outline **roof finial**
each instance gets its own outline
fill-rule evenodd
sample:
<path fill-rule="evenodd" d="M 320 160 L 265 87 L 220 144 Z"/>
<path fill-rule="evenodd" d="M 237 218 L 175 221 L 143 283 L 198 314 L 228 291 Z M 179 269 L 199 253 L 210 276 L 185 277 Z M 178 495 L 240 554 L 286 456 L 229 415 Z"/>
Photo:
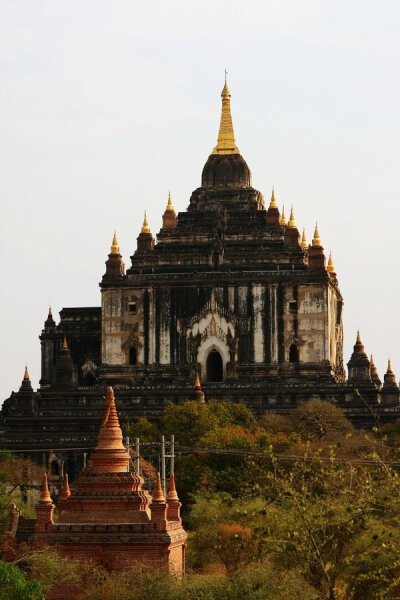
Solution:
<path fill-rule="evenodd" d="M 144 219 L 143 224 L 141 229 L 141 233 L 151 233 L 151 231 L 148 223 L 146 211 L 145 211 L 144 215 Z"/>
<path fill-rule="evenodd" d="M 63 342 L 62 345 L 62 349 L 68 349 L 67 338 L 66 340 L 66 335 L 64 334 Z"/>
<path fill-rule="evenodd" d="M 176 490 L 174 473 L 171 473 L 170 478 L 170 483 L 169 490 L 167 494 L 167 500 L 170 501 L 175 501 L 179 500 L 179 498 Z"/>
<path fill-rule="evenodd" d="M 52 500 L 49 491 L 47 478 L 47 474 L 45 472 L 43 476 L 42 487 L 39 502 L 41 504 L 52 504 Z"/>
<path fill-rule="evenodd" d="M 160 474 L 158 472 L 157 474 L 156 484 L 155 488 L 154 493 L 152 497 L 152 502 L 155 503 L 164 503 L 165 499 L 161 484 Z"/>
<path fill-rule="evenodd" d="M 30 379 L 27 366 L 25 366 L 25 369 L 23 378 L 24 380 L 28 380 Z"/>
<path fill-rule="evenodd" d="M 111 254 L 118 254 L 120 253 L 120 249 L 118 244 L 117 235 L 116 237 L 116 232 L 114 229 L 114 234 L 111 247 Z"/>
<path fill-rule="evenodd" d="M 360 335 L 360 331 L 358 329 L 357 333 L 356 344 L 358 345 L 362 345 L 362 343 Z"/>
<path fill-rule="evenodd" d="M 393 373 L 391 366 L 391 362 L 390 357 L 388 360 L 387 373 Z"/>
<path fill-rule="evenodd" d="M 280 221 L 280 225 L 285 226 L 287 225 L 287 222 L 285 214 L 284 205 L 283 205 L 281 217 Z"/>
<path fill-rule="evenodd" d="M 60 498 L 60 500 L 66 500 L 70 495 L 71 497 L 71 492 L 69 487 L 68 478 L 68 474 L 65 474 L 64 476 L 64 480 L 63 489 Z"/>
<path fill-rule="evenodd" d="M 51 305 L 49 305 L 48 315 L 48 319 L 51 320 L 52 318 L 52 312 Z"/>
<path fill-rule="evenodd" d="M 232 121 L 230 105 L 231 92 L 228 86 L 226 77 L 227 72 L 225 69 L 225 83 L 221 93 L 222 101 L 222 109 L 217 144 L 211 154 L 239 154 L 239 150 L 236 145 Z"/>
<path fill-rule="evenodd" d="M 332 254 L 330 251 L 328 262 L 327 269 L 328 273 L 335 273 L 335 268 L 333 263 Z"/>
<path fill-rule="evenodd" d="M 316 223 L 313 240 L 312 241 L 312 246 L 322 246 L 321 239 L 319 234 L 318 227 L 317 223 Z"/>
<path fill-rule="evenodd" d="M 272 191 L 270 205 L 269 207 L 272 208 L 278 208 L 278 206 L 275 197 L 274 191 L 274 187 L 273 186 Z"/>
<path fill-rule="evenodd" d="M 296 222 L 295 222 L 293 210 L 293 205 L 291 208 L 290 216 L 288 224 L 289 229 L 290 228 L 297 228 Z"/>
<path fill-rule="evenodd" d="M 305 233 L 305 229 L 303 228 L 302 238 L 301 241 L 300 245 L 304 250 L 308 248 L 308 246 Z"/>
<path fill-rule="evenodd" d="M 174 209 L 171 197 L 170 189 L 169 191 L 168 196 L 168 201 L 166 210 L 173 211 Z"/>

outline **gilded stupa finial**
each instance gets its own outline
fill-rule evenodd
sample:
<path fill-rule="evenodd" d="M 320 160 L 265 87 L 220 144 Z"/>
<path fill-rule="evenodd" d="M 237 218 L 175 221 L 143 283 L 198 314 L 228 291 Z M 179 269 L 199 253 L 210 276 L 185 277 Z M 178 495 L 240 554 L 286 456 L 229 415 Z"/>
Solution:
<path fill-rule="evenodd" d="M 391 366 L 391 362 L 390 357 L 388 360 L 387 373 L 393 373 Z"/>
<path fill-rule="evenodd" d="M 194 389 L 201 389 L 200 378 L 199 380 L 199 375 L 197 372 L 196 375 L 194 386 Z"/>
<path fill-rule="evenodd" d="M 308 248 L 308 246 L 306 238 L 305 230 L 303 227 L 303 231 L 301 240 L 300 245 L 304 250 Z"/>
<path fill-rule="evenodd" d="M 286 219 L 284 206 L 283 204 L 282 211 L 282 212 L 280 220 L 280 225 L 285 226 L 287 225 L 287 221 Z"/>
<path fill-rule="evenodd" d="M 313 240 L 312 241 L 312 246 L 322 246 L 321 240 L 318 229 L 317 223 L 316 223 Z"/>
<path fill-rule="evenodd" d="M 141 229 L 141 233 L 151 233 L 150 227 L 148 223 L 146 211 L 144 214 L 144 219 L 143 224 Z"/>
<path fill-rule="evenodd" d="M 120 250 L 118 243 L 117 236 L 116 237 L 116 232 L 114 229 L 114 233 L 111 248 L 111 254 L 119 254 Z"/>
<path fill-rule="evenodd" d="M 288 227 L 291 228 L 297 228 L 297 226 L 294 217 L 293 207 L 291 207 L 290 218 L 289 217 Z"/>
<path fill-rule="evenodd" d="M 328 262 L 327 269 L 328 273 L 335 273 L 335 268 L 333 263 L 332 254 L 330 251 Z"/>
<path fill-rule="evenodd" d="M 62 349 L 68 349 L 67 339 L 66 338 L 65 333 L 64 336 L 62 345 Z"/>
<path fill-rule="evenodd" d="M 222 155 L 227 154 L 239 154 L 239 150 L 236 145 L 233 127 L 230 104 L 231 93 L 227 83 L 226 74 L 227 76 L 227 71 L 225 69 L 225 83 L 221 93 L 222 101 L 222 106 L 220 124 L 217 143 L 211 154 L 218 154 Z"/>
<path fill-rule="evenodd" d="M 272 189 L 271 199 L 269 207 L 272 208 L 278 208 L 278 206 L 275 198 L 274 187 Z"/>
<path fill-rule="evenodd" d="M 360 335 L 360 331 L 358 329 L 357 333 L 356 344 L 358 345 L 362 345 L 362 343 Z"/>
<path fill-rule="evenodd" d="M 29 380 L 30 379 L 28 369 L 26 365 L 25 367 L 24 375 L 23 379 L 25 380 Z"/>
<path fill-rule="evenodd" d="M 170 211 L 174 211 L 174 207 L 172 201 L 170 190 L 169 191 L 168 196 L 168 200 L 166 210 Z"/>

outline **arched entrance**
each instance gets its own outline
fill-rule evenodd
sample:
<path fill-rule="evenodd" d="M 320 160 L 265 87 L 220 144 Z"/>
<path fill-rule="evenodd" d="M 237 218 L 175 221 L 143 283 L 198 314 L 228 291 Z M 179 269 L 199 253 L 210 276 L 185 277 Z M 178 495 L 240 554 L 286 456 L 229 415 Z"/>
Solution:
<path fill-rule="evenodd" d="M 218 382 L 223 381 L 223 363 L 222 358 L 220 354 L 217 350 L 213 349 L 209 354 L 207 358 L 207 368 L 206 366 L 207 374 L 207 381 L 212 382 Z"/>

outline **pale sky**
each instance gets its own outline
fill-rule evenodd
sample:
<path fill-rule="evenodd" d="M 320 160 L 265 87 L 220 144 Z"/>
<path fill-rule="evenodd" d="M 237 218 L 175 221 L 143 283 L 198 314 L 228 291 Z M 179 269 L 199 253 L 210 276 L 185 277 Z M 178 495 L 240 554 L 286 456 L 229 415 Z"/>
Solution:
<path fill-rule="evenodd" d="M 146 208 L 153 233 L 158 232 L 170 187 L 176 210 L 186 209 L 192 190 L 199 186 L 202 168 L 217 139 L 224 68 L 232 91 L 232 111 L 237 143 L 253 174 L 253 184 L 268 201 L 274 184 L 278 203 L 293 207 L 300 232 L 304 226 L 310 241 L 316 219 L 327 255 L 331 249 L 344 301 L 345 363 L 349 360 L 358 327 L 367 352 L 373 354 L 382 380 L 389 355 L 396 375 L 400 376 L 399 274 L 400 168 L 400 2 L 393 0 L 246 0 L 155 1 L 111 0 L 0 0 L 0 174 L 2 283 L 1 288 L 0 403 L 20 386 L 26 362 L 35 388 L 40 377 L 40 333 L 50 302 L 56 319 L 62 307 L 100 305 L 99 286 L 115 226 L 126 264 L 136 248 L 136 240 Z"/>

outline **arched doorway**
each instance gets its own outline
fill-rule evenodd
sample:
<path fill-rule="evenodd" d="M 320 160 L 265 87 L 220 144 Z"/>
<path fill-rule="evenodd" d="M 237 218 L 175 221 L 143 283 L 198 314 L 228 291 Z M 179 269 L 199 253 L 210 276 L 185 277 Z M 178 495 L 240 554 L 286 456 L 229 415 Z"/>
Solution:
<path fill-rule="evenodd" d="M 218 382 L 223 381 L 223 363 L 222 358 L 220 354 L 217 350 L 213 349 L 209 354 L 207 360 L 207 381 L 212 382 Z"/>

